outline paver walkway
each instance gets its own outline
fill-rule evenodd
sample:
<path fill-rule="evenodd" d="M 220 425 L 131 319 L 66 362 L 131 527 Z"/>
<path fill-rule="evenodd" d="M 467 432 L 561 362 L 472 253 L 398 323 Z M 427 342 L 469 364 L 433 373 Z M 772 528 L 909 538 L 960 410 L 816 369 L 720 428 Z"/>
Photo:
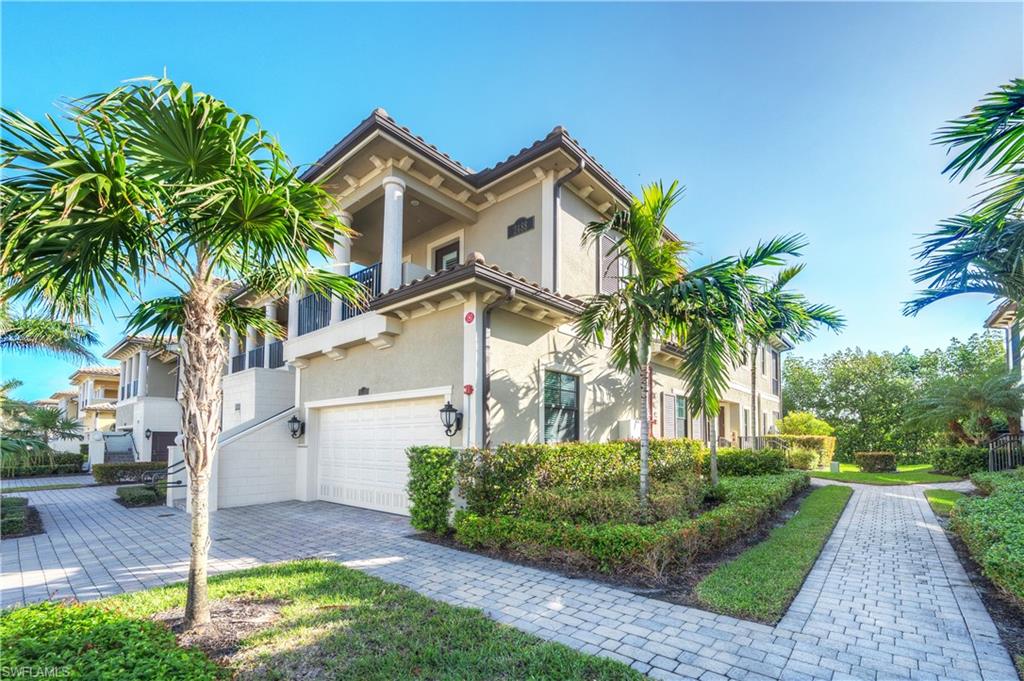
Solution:
<path fill-rule="evenodd" d="M 0 488 L 5 492 L 15 492 L 19 488 L 49 485 L 63 485 L 67 484 L 90 485 L 96 484 L 92 474 L 73 474 L 71 475 L 66 475 L 42 477 L 32 477 L 8 479 L 4 479 L 0 480 Z"/>
<path fill-rule="evenodd" d="M 855 492 L 836 529 L 786 617 L 776 626 L 761 625 L 660 601 L 587 580 L 572 579 L 414 540 L 404 518 L 330 504 L 289 502 L 221 511 L 213 517 L 212 570 L 218 571 L 301 557 L 324 556 L 452 604 L 479 607 L 497 620 L 587 652 L 622 660 L 656 679 L 698 678 L 704 681 L 782 679 L 940 679 L 1008 681 L 1017 677 L 993 624 L 926 503 L 920 486 L 876 487 L 853 485 Z M 125 509 L 111 501 L 112 489 L 100 487 L 27 493 L 43 515 L 47 535 L 0 542 L 0 604 L 75 596 L 82 599 L 182 580 L 187 568 L 187 515 L 167 508 Z"/>

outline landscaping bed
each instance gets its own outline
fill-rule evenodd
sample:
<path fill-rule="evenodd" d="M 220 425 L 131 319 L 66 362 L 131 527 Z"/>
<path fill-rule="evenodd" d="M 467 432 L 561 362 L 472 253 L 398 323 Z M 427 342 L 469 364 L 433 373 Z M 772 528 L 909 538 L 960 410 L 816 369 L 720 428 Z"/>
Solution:
<path fill-rule="evenodd" d="M 455 607 L 423 597 L 410 590 L 330 562 L 307 560 L 223 574 L 209 580 L 215 622 L 200 633 L 174 634 L 185 599 L 185 584 L 122 595 L 87 606 L 45 603 L 0 613 L 0 636 L 5 642 L 0 658 L 2 668 L 62 668 L 70 678 L 114 678 L 127 681 L 165 678 L 212 679 L 275 679 L 296 678 L 381 679 L 642 679 L 641 675 L 618 662 L 590 656 L 494 622 L 476 610 Z"/>
<path fill-rule="evenodd" d="M 28 498 L 4 495 L 0 499 L 0 538 L 10 539 L 40 534 L 44 532 L 43 524 L 36 509 L 28 504 Z"/>
<path fill-rule="evenodd" d="M 85 456 L 79 453 L 48 452 L 18 457 L 10 456 L 0 457 L 0 477 L 7 479 L 78 474 L 82 473 Z"/>
<path fill-rule="evenodd" d="M 166 486 L 161 484 L 154 487 L 138 485 L 123 486 L 116 488 L 117 502 L 127 508 L 131 508 L 164 505 L 166 502 Z"/>

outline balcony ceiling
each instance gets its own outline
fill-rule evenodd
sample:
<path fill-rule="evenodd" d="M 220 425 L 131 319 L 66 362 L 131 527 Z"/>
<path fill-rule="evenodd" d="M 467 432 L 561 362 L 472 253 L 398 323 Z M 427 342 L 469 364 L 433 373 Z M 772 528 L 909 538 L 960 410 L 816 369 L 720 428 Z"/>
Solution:
<path fill-rule="evenodd" d="M 352 254 L 355 261 L 364 264 L 371 264 L 379 260 L 382 246 L 383 209 L 384 205 L 383 196 L 379 196 L 353 214 L 354 229 L 360 234 L 353 242 Z M 409 188 L 405 193 L 403 212 L 403 239 L 407 241 L 456 218 L 432 204 L 423 196 Z M 419 202 L 417 206 L 412 205 L 413 201 Z"/>

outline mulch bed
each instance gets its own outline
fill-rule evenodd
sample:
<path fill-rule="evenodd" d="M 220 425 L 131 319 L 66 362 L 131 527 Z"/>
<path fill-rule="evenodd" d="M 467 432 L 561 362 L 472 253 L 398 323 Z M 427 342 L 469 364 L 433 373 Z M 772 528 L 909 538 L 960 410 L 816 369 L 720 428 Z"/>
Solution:
<path fill-rule="evenodd" d="M 612 585 L 633 593 L 669 602 L 707 610 L 707 606 L 698 602 L 694 593 L 695 586 L 709 573 L 765 539 L 773 529 L 783 524 L 794 515 L 806 497 L 813 491 L 814 487 L 809 486 L 795 494 L 777 511 L 761 523 L 755 531 L 714 553 L 703 556 L 686 568 L 666 575 L 659 581 L 653 583 L 650 579 L 628 575 L 613 575 L 581 567 L 566 561 L 544 560 L 532 560 L 504 550 L 484 549 L 471 549 L 459 543 L 451 536 L 440 537 L 430 533 L 418 533 L 410 536 L 420 540 L 459 550 L 486 556 L 507 562 L 542 569 L 571 578 L 587 579 Z"/>
<path fill-rule="evenodd" d="M 280 618 L 280 609 L 286 602 L 279 600 L 256 600 L 242 598 L 211 601 L 212 623 L 204 627 L 182 632 L 184 608 L 180 607 L 153 615 L 150 619 L 167 625 L 175 634 L 179 645 L 185 647 L 198 647 L 216 662 L 225 663 L 238 652 L 242 640 L 259 631 L 273 626 Z"/>
<path fill-rule="evenodd" d="M 25 506 L 25 517 L 23 530 L 19 533 L 5 533 L 2 538 L 5 539 L 11 539 L 36 535 L 41 534 L 45 532 L 43 524 L 38 512 L 33 506 Z"/>
<path fill-rule="evenodd" d="M 1024 609 L 1002 590 L 995 585 L 983 574 L 964 543 L 957 534 L 948 529 L 949 519 L 938 517 L 939 521 L 960 562 L 984 604 L 999 632 L 1001 640 L 1013 659 L 1024 655 Z"/>

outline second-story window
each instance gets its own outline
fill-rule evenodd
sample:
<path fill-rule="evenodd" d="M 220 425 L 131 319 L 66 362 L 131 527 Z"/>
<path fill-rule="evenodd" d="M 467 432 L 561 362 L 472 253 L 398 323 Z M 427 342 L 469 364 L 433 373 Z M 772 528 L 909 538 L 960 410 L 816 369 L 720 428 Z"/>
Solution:
<path fill-rule="evenodd" d="M 460 260 L 459 245 L 458 241 L 453 242 L 438 248 L 434 252 L 434 271 L 439 272 L 457 266 Z"/>

